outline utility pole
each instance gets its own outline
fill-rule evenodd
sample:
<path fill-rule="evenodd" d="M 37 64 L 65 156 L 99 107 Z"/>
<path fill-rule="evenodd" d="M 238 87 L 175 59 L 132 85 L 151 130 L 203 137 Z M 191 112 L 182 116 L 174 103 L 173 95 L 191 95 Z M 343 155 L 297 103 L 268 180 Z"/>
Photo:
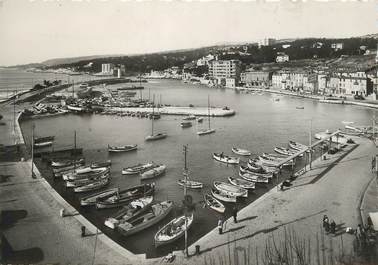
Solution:
<path fill-rule="evenodd" d="M 15 135 L 16 120 L 16 114 L 15 116 L 16 110 L 16 96 L 17 94 L 15 89 L 14 91 L 14 95 L 13 99 L 14 97 L 13 104 L 13 131 Z"/>
<path fill-rule="evenodd" d="M 32 127 L 32 135 L 31 133 L 32 139 L 31 154 L 31 177 L 34 178 L 33 172 L 34 170 L 34 131 L 35 125 L 33 122 Z"/>

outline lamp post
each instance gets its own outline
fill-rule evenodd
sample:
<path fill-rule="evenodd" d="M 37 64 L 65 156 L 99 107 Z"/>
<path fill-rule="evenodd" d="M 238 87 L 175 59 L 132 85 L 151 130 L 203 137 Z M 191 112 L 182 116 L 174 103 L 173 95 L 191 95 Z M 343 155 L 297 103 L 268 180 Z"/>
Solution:
<path fill-rule="evenodd" d="M 35 125 L 33 122 L 32 127 L 32 139 L 31 154 L 31 177 L 34 178 L 34 173 L 33 175 L 34 167 L 34 133 Z"/>

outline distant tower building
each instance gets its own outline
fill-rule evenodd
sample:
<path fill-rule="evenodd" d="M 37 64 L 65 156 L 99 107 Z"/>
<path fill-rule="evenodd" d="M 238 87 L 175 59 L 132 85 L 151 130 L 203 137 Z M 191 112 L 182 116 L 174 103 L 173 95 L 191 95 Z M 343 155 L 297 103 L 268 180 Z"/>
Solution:
<path fill-rule="evenodd" d="M 106 64 L 102 64 L 102 73 L 105 74 L 113 74 L 114 66 L 112 63 L 108 63 Z"/>

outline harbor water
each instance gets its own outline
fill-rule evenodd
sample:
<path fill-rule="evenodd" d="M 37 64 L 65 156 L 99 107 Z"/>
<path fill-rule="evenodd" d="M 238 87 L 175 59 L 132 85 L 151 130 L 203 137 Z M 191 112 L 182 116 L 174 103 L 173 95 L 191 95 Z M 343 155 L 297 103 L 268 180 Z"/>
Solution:
<path fill-rule="evenodd" d="M 78 115 L 73 114 L 26 121 L 21 124 L 26 142 L 30 144 L 32 123 L 35 123 L 35 136 L 55 135 L 54 150 L 74 147 L 74 131 L 77 136 L 77 147 L 83 148 L 86 162 L 112 160 L 111 173 L 112 180 L 109 187 L 118 187 L 122 189 L 140 184 L 139 176 L 121 176 L 121 168 L 135 164 L 150 161 L 167 164 L 167 171 L 164 175 L 150 181 L 156 182 L 155 200 L 173 200 L 176 206 L 172 213 L 160 223 L 130 237 L 124 238 L 103 225 L 105 219 L 121 209 L 96 210 L 92 208 L 79 208 L 79 198 L 84 195 L 78 195 L 63 187 L 63 181 L 52 179 L 50 167 L 44 163 L 39 163 L 39 167 L 48 180 L 66 200 L 76 207 L 92 222 L 108 235 L 134 253 L 147 253 L 148 257 L 160 256 L 184 247 L 184 237 L 176 242 L 156 249 L 153 244 L 153 237 L 157 230 L 176 216 L 180 215 L 179 207 L 183 199 L 183 189 L 176 183 L 181 178 L 184 165 L 183 145 L 188 145 L 188 165 L 190 178 L 204 183 L 204 188 L 199 191 L 188 191 L 196 204 L 193 225 L 189 232 L 189 244 L 193 243 L 215 227 L 220 216 L 212 210 L 203 207 L 203 195 L 210 192 L 213 181 L 218 180 L 227 182 L 227 176 L 238 176 L 238 167 L 222 164 L 212 159 L 212 152 L 223 152 L 232 156 L 231 147 L 237 147 L 250 150 L 255 155 L 265 152 L 272 153 L 275 146 L 287 147 L 288 141 L 292 140 L 305 144 L 309 143 L 311 134 L 328 129 L 332 131 L 344 126 L 340 121 L 353 121 L 357 124 L 370 125 L 373 111 L 362 107 L 324 104 L 310 100 L 285 96 L 270 95 L 269 93 L 255 94 L 238 93 L 230 89 L 221 89 L 189 84 L 171 80 L 155 80 L 143 85 L 145 89 L 135 97 L 152 98 L 155 94 L 155 101 L 167 104 L 182 106 L 192 105 L 206 107 L 209 95 L 211 106 L 223 107 L 227 106 L 236 111 L 236 116 L 211 119 L 211 127 L 216 129 L 216 133 L 203 136 L 196 135 L 196 131 L 207 126 L 206 117 L 202 124 L 193 123 L 193 127 L 182 129 L 180 125 L 182 116 L 163 116 L 154 123 L 155 133 L 164 132 L 169 135 L 166 139 L 145 143 L 144 138 L 151 133 L 151 120 L 142 118 L 99 115 L 94 114 Z M 239 205 L 240 208 L 253 201 L 273 187 L 274 183 L 257 185 L 255 191 L 251 192 L 247 200 Z M 111 154 L 107 152 L 107 145 L 114 145 L 138 144 L 138 150 L 134 152 Z M 303 167 L 304 161 L 298 161 L 297 168 Z"/>

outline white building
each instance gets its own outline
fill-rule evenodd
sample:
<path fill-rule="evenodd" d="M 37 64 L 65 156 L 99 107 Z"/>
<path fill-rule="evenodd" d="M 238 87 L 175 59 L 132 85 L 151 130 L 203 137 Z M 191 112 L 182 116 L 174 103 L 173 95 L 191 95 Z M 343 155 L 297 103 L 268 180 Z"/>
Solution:
<path fill-rule="evenodd" d="M 226 81 L 225 86 L 228 88 L 235 88 L 237 84 L 237 80 L 234 78 L 226 78 Z"/>
<path fill-rule="evenodd" d="M 344 43 L 333 43 L 332 45 L 331 43 L 331 48 L 335 50 L 336 52 L 338 50 L 342 50 L 344 47 Z"/>
<path fill-rule="evenodd" d="M 233 78 L 236 80 L 236 84 L 238 83 L 240 76 L 240 72 L 241 62 L 238 60 L 213 60 L 209 65 L 209 75 L 214 79 L 218 80 L 218 84 L 225 84 L 225 79 L 228 78 Z"/>
<path fill-rule="evenodd" d="M 280 52 L 278 54 L 277 52 L 276 62 L 279 63 L 288 62 L 289 60 L 289 56 L 287 54 Z"/>
<path fill-rule="evenodd" d="M 105 63 L 107 64 L 102 64 L 102 69 L 101 73 L 104 74 L 112 75 L 113 74 L 114 66 L 112 63 Z"/>
<path fill-rule="evenodd" d="M 209 65 L 210 62 L 215 59 L 215 56 L 211 54 L 208 55 L 203 57 L 197 60 L 196 65 L 199 66 Z"/>
<path fill-rule="evenodd" d="M 259 47 L 263 46 L 267 46 L 274 45 L 276 42 L 276 40 L 272 38 L 265 38 L 263 39 L 262 39 L 258 41 L 258 45 Z"/>

